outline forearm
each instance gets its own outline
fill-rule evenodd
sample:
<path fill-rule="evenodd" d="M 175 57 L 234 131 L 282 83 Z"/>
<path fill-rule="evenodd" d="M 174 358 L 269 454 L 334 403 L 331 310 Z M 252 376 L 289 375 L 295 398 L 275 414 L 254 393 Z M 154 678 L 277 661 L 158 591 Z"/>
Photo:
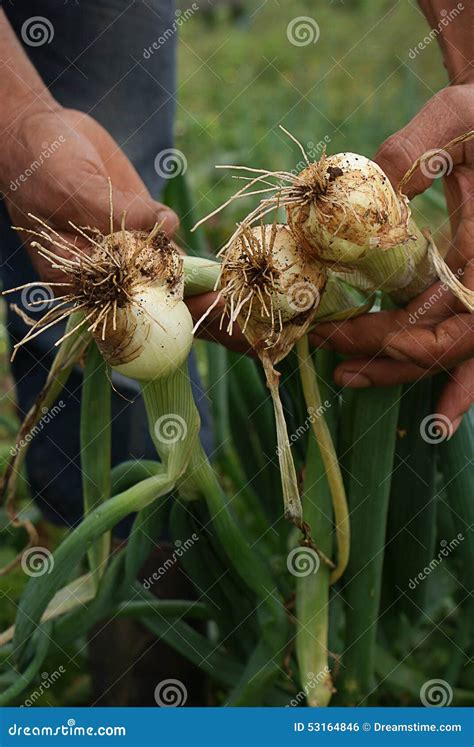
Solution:
<path fill-rule="evenodd" d="M 12 28 L 3 10 L 0 9 L 0 100 L 2 104 L 0 111 L 0 132 L 2 133 L 18 119 L 28 113 L 32 113 L 37 110 L 53 109 L 59 107 L 25 53 Z"/>
<path fill-rule="evenodd" d="M 28 145 L 24 143 L 23 132 L 25 122 L 34 123 L 37 114 L 56 110 L 60 108 L 25 53 L 4 12 L 0 9 L 0 133 L 2 140 L 2 148 L 0 148 L 0 192 L 7 193 L 10 180 L 23 170 L 21 166 L 22 158 L 28 151 Z M 37 152 L 27 156 L 32 161 L 31 155 L 36 158 Z"/>
<path fill-rule="evenodd" d="M 420 6 L 432 29 L 438 32 L 436 37 L 441 47 L 445 66 L 447 70 L 451 84 L 459 84 L 474 80 L 474 3 L 470 0 L 418 0 Z"/>

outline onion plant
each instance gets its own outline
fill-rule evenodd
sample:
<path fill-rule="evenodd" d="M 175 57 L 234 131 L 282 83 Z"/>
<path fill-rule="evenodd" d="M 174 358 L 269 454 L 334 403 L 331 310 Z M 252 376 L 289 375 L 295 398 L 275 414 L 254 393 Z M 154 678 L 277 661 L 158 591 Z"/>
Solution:
<path fill-rule="evenodd" d="M 54 647 L 64 647 L 98 622 L 114 615 L 138 618 L 154 634 L 203 670 L 213 683 L 212 702 L 224 705 L 355 704 L 374 703 L 374 692 L 387 679 L 403 691 L 407 677 L 418 683 L 420 673 L 399 660 L 384 610 L 395 602 L 383 587 L 396 577 L 398 583 L 416 566 L 397 531 L 410 516 L 410 501 L 398 499 L 404 475 L 391 479 L 398 460 L 408 457 L 399 440 L 412 401 L 429 409 L 430 395 L 425 383 L 411 387 L 341 393 L 330 380 L 337 356 L 309 351 L 308 334 L 319 319 L 342 319 L 370 310 L 374 300 L 400 302 L 440 275 L 469 307 L 472 298 L 445 266 L 428 234 L 421 233 L 411 219 L 407 200 L 368 159 L 352 154 L 325 155 L 299 173 L 247 170 L 247 185 L 234 196 L 269 193 L 239 225 L 217 258 L 181 255 L 157 225 L 148 234 L 110 226 L 110 233 L 72 226 L 87 244 L 87 252 L 64 240 L 39 218 L 32 245 L 63 276 L 53 308 L 38 322 L 32 322 L 23 344 L 61 320 L 68 320 L 48 380 L 22 427 L 18 442 L 56 400 L 75 364 L 84 366 L 81 436 L 84 518 L 55 549 L 51 572 L 30 579 L 19 603 L 15 625 L 0 634 L 1 666 L 11 665 L 0 703 L 15 703 L 44 666 Z M 213 406 L 217 439 L 216 472 L 199 442 L 200 421 L 190 386 L 187 359 L 193 343 L 193 325 L 185 297 L 215 289 L 229 335 L 238 324 L 255 353 L 255 361 L 209 345 L 198 350 L 206 382 L 215 394 Z M 443 518 L 460 532 L 473 522 L 467 497 L 473 424 L 468 418 L 456 436 L 438 450 L 422 447 L 426 486 L 417 503 L 440 503 L 447 494 L 450 508 Z M 138 381 L 157 460 L 132 461 L 110 469 L 111 377 L 114 371 Z M 193 536 L 200 538 L 179 557 L 199 597 L 198 601 L 157 599 L 136 578 L 166 526 L 174 541 Z M 38 542 L 35 527 L 24 519 L 15 504 L 17 474 L 25 458 L 27 446 L 12 457 L 1 488 L 12 523 L 28 530 L 30 546 Z M 111 556 L 110 535 L 117 523 L 131 513 L 137 514 L 127 543 Z M 473 698 L 454 659 L 449 671 L 456 700 L 465 705 Z M 439 515 L 431 511 L 429 529 L 417 531 L 432 549 Z M 189 191 L 173 186 L 175 203 L 190 214 Z M 262 220 L 280 206 L 286 210 L 289 225 Z M 392 554 L 385 552 L 387 538 L 396 540 L 398 568 L 394 574 Z M 186 621 L 198 618 L 208 626 L 200 633 Z M 203 253 L 191 232 L 184 243 Z M 423 610 L 429 602 L 427 594 L 416 597 Z M 471 557 L 463 545 L 463 569 Z M 309 559 L 309 571 L 294 558 Z M 414 450 L 418 449 L 416 434 L 409 434 Z"/>

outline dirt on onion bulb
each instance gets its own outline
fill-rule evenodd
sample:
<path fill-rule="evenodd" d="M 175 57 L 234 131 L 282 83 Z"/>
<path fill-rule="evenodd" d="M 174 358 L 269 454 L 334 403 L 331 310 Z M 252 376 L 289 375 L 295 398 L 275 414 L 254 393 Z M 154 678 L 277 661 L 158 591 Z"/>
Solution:
<path fill-rule="evenodd" d="M 432 283 L 436 276 L 433 268 L 425 267 L 421 277 L 419 270 L 428 249 L 427 240 L 411 218 L 407 197 L 394 190 L 388 178 L 377 164 L 363 156 L 352 153 L 341 153 L 327 157 L 323 154 L 319 161 L 308 165 L 297 177 L 297 183 L 287 190 L 286 203 L 289 226 L 307 251 L 321 261 L 341 271 L 357 271 L 367 278 L 367 286 L 391 292 L 401 292 L 407 297 L 411 297 Z"/>
<path fill-rule="evenodd" d="M 323 155 L 318 162 L 312 163 L 299 173 L 293 185 L 287 191 L 286 204 L 289 225 L 303 243 L 309 253 L 328 264 L 351 267 L 378 247 L 390 247 L 408 240 L 411 235 L 407 228 L 408 212 L 406 203 L 397 196 L 387 177 L 378 165 L 366 157 L 352 153 L 340 153 L 328 157 Z"/>
<path fill-rule="evenodd" d="M 445 145 L 443 149 L 425 154 L 415 162 L 396 190 L 378 165 L 364 156 L 351 153 L 341 153 L 326 157 L 325 151 L 317 162 L 311 162 L 301 144 L 287 131 L 282 128 L 301 150 L 307 166 L 299 172 L 276 171 L 240 166 L 219 166 L 236 170 L 246 175 L 240 176 L 247 184 L 210 215 L 214 215 L 233 200 L 251 195 L 266 195 L 244 221 L 252 225 L 280 207 L 286 208 L 289 227 L 299 243 L 309 255 L 344 275 L 351 284 L 367 290 L 383 290 L 391 294 L 396 302 L 406 302 L 427 288 L 439 277 L 470 310 L 474 310 L 474 297 L 453 274 L 442 258 L 427 231 L 421 231 L 412 219 L 407 197 L 403 192 L 404 186 L 414 172 L 427 158 L 446 153 L 451 147 L 474 137 L 474 131 L 466 133 Z"/>
<path fill-rule="evenodd" d="M 309 259 L 286 226 L 275 224 L 252 227 L 241 225 L 236 236 L 224 253 L 220 278 L 220 290 L 216 301 L 206 312 L 205 317 L 222 297 L 225 303 L 221 324 L 225 315 L 228 319 L 227 331 L 232 334 L 233 326 L 236 322 L 262 362 L 273 402 L 277 428 L 278 455 L 281 474 L 286 517 L 306 533 L 307 529 L 303 522 L 301 504 L 295 469 L 291 453 L 287 429 L 279 394 L 279 374 L 273 367 L 286 356 L 296 343 L 307 331 L 314 319 L 327 279 L 326 270 L 319 263 Z"/>
<path fill-rule="evenodd" d="M 327 280 L 326 272 L 320 264 L 308 260 L 303 249 L 295 240 L 287 226 L 274 224 L 250 228 L 243 226 L 239 235 L 225 253 L 222 264 L 221 277 L 221 294 L 225 301 L 225 310 L 229 319 L 228 330 L 231 335 L 233 324 L 237 321 L 249 341 L 260 357 L 267 357 L 274 364 L 283 359 L 312 322 Z"/>
<path fill-rule="evenodd" d="M 189 354 L 193 340 L 191 315 L 183 300 L 184 283 L 183 274 L 183 259 L 157 224 L 151 232 L 122 230 L 105 235 L 96 230 L 72 226 L 90 245 L 90 251 L 79 250 L 74 244 L 67 242 L 41 220 L 35 219 L 43 228 L 42 232 L 28 231 L 41 239 L 43 243 L 34 240 L 31 244 L 52 267 L 68 276 L 64 282 L 48 284 L 63 289 L 63 294 L 54 299 L 52 308 L 38 321 L 31 320 L 17 307 L 18 312 L 32 328 L 14 350 L 74 312 L 81 311 L 82 319 L 70 333 L 86 324 L 107 363 L 122 375 L 142 381 L 166 376 L 181 366 Z M 31 283 L 8 292 L 37 284 Z M 44 247 L 43 242 L 48 242 L 52 248 Z"/>

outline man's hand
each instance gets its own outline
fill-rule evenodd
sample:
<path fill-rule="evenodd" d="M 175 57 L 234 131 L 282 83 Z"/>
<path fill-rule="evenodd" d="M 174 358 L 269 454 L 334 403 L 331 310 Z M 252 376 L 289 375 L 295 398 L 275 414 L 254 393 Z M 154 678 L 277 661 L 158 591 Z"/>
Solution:
<path fill-rule="evenodd" d="M 340 323 L 321 323 L 312 336 L 313 344 L 331 348 L 354 357 L 340 364 L 336 369 L 335 378 L 340 385 L 354 387 L 383 386 L 413 381 L 449 369 L 449 379 L 437 405 L 437 412 L 449 418 L 455 431 L 463 415 L 474 401 L 474 319 L 441 283 L 437 283 L 411 302 L 406 309 L 369 314 Z M 417 158 L 427 151 L 438 148 L 467 131 L 474 129 L 474 84 L 465 84 L 444 89 L 432 98 L 411 122 L 382 145 L 375 158 L 395 186 Z M 455 147 L 450 151 L 444 183 L 450 219 L 452 240 L 447 259 L 452 271 L 462 271 L 461 282 L 474 291 L 474 140 Z M 432 183 L 428 168 L 417 170 L 407 187 L 407 194 L 411 198 L 427 189 Z"/>
<path fill-rule="evenodd" d="M 226 330 L 228 323 L 228 317 L 226 316 L 222 319 L 224 307 L 224 302 L 222 298 L 209 314 L 206 313 L 210 306 L 215 302 L 217 294 L 213 292 L 187 298 L 186 302 L 193 318 L 195 322 L 199 321 L 205 314 L 207 314 L 205 319 L 196 332 L 196 336 L 212 342 L 218 343 L 223 345 L 230 350 L 243 354 L 255 355 L 249 343 L 244 336 L 236 323 L 233 324 L 232 336 Z"/>
<path fill-rule="evenodd" d="M 81 226 L 90 225 L 108 234 L 110 223 L 109 176 L 113 186 L 114 227 L 118 229 L 124 211 L 126 215 L 126 226 L 131 229 L 149 229 L 157 222 L 162 222 L 163 229 L 171 236 L 178 224 L 177 216 L 169 209 L 153 200 L 133 166 L 114 140 L 94 119 L 78 111 L 58 107 L 30 112 L 10 126 L 7 133 L 7 146 L 0 157 L 2 188 L 6 195 L 7 208 L 14 225 L 37 230 L 39 226 L 28 218 L 28 212 L 44 220 L 64 238 L 74 242 L 78 237 L 68 222 Z M 57 272 L 31 247 L 29 252 L 36 270 L 43 280 L 52 282 L 58 279 Z M 33 166 L 42 152 L 50 153 L 37 167 Z M 76 240 L 80 247 L 85 241 Z"/>
<path fill-rule="evenodd" d="M 156 222 L 162 223 L 163 230 L 172 236 L 178 224 L 177 216 L 167 207 L 154 201 L 134 168 L 112 137 L 92 118 L 78 111 L 56 108 L 30 114 L 9 131 L 9 147 L 0 158 L 3 188 L 7 196 L 7 208 L 14 225 L 38 231 L 42 228 L 28 217 L 30 213 L 44 220 L 65 239 L 84 249 L 88 243 L 71 228 L 69 221 L 80 227 L 87 225 L 98 228 L 105 233 L 109 233 L 110 215 L 109 176 L 113 187 L 114 228 L 118 228 L 125 211 L 127 228 L 150 230 Z M 248 352 L 249 346 L 237 327 L 231 337 L 225 330 L 220 329 L 222 303 L 207 318 L 204 325 L 198 329 L 198 336 L 220 343 L 240 352 Z M 65 281 L 63 275 L 56 270 L 30 245 L 30 235 L 23 234 L 33 264 L 41 279 L 47 282 Z M 188 299 L 188 305 L 195 321 L 201 317 L 214 298 L 214 293 Z M 38 161 L 38 154 L 48 149 L 52 153 L 31 173 L 33 162 Z M 67 252 L 55 246 L 55 252 L 67 256 Z M 22 179 L 21 174 L 32 174 Z"/>

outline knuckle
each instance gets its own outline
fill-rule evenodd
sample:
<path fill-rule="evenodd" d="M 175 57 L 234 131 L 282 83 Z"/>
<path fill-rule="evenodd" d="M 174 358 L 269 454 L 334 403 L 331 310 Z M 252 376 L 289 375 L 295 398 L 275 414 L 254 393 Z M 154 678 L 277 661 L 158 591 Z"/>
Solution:
<path fill-rule="evenodd" d="M 416 337 L 410 341 L 410 345 L 406 352 L 413 362 L 422 368 L 430 368 L 438 362 L 440 352 L 434 330 L 420 330 Z"/>

